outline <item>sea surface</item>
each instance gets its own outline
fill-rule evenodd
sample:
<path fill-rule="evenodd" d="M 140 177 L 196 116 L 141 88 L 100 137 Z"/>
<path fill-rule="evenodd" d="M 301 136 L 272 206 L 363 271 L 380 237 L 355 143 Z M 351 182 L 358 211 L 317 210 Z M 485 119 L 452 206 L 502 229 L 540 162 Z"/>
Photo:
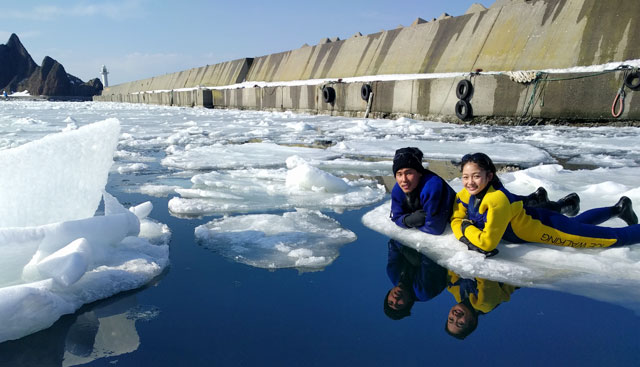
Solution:
<path fill-rule="evenodd" d="M 443 330 L 447 314 L 457 300 L 446 290 L 428 302 L 416 302 L 409 317 L 394 322 L 383 313 L 383 298 L 392 285 L 386 273 L 388 238 L 363 226 L 360 219 L 371 207 L 332 215 L 358 236 L 358 240 L 343 247 L 338 259 L 322 271 L 300 273 L 295 269 L 265 270 L 233 262 L 199 245 L 194 238 L 194 228 L 211 218 L 181 219 L 167 214 L 167 198 L 154 198 L 152 216 L 169 225 L 173 233 L 169 269 L 148 286 L 84 306 L 74 314 L 64 316 L 50 328 L 18 340 L 0 344 L 0 365 L 5 366 L 152 366 L 290 366 L 301 365 L 374 366 L 393 365 L 414 366 L 439 363 L 488 364 L 496 366 L 530 365 L 635 366 L 640 348 L 640 318 L 634 312 L 619 306 L 569 294 L 529 288 L 516 289 L 509 300 L 480 318 L 477 329 L 464 340 L 454 339 Z M 109 189 L 123 203 L 147 200 L 142 195 L 119 192 Z"/>

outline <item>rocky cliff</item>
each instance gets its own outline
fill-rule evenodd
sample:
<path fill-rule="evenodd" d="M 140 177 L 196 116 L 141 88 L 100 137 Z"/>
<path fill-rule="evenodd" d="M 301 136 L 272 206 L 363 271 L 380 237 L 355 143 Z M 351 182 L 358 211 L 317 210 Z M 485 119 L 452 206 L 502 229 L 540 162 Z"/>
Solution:
<path fill-rule="evenodd" d="M 103 88 L 102 84 L 99 79 L 93 79 L 85 83 L 78 78 L 68 73 L 60 63 L 48 56 L 43 59 L 41 67 L 37 65 L 22 44 L 17 35 L 12 34 L 5 45 L 0 44 L 0 90 L 6 90 L 8 93 L 27 90 L 32 96 L 73 97 L 88 97 L 100 94 Z"/>

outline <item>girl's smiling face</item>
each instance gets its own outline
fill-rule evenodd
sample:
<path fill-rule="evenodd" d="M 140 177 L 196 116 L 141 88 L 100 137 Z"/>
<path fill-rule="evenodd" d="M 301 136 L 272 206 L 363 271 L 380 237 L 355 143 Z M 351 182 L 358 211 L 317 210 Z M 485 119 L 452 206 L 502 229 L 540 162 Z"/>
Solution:
<path fill-rule="evenodd" d="M 472 162 L 467 162 L 464 166 L 462 170 L 462 180 L 463 186 L 471 195 L 475 195 L 479 193 L 486 188 L 493 178 L 493 173 L 487 171 L 483 169 L 477 164 Z"/>

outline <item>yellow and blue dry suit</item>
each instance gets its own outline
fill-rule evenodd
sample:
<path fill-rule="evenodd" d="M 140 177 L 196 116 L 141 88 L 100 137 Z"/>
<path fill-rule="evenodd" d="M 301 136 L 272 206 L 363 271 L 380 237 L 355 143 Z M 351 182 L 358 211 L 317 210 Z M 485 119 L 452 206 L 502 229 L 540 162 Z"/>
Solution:
<path fill-rule="evenodd" d="M 496 180 L 488 185 L 479 195 L 470 195 L 466 189 L 461 190 L 456 196 L 451 224 L 454 235 L 472 249 L 485 253 L 494 252 L 501 239 L 514 243 L 531 242 L 580 248 L 620 246 L 640 243 L 640 225 L 633 225 L 621 228 L 602 227 L 596 225 L 614 217 L 611 207 L 592 209 L 572 218 L 545 209 L 524 207 L 523 202 L 505 188 L 500 181 Z"/>

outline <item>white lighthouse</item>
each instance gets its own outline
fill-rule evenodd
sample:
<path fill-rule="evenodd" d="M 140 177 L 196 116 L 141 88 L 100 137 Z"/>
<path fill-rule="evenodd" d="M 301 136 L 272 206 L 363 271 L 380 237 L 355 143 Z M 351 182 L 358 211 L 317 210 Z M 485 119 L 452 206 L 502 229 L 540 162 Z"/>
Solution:
<path fill-rule="evenodd" d="M 102 81 L 103 87 L 108 87 L 108 78 L 107 76 L 108 72 L 105 65 L 102 65 L 100 73 L 102 77 Z"/>

